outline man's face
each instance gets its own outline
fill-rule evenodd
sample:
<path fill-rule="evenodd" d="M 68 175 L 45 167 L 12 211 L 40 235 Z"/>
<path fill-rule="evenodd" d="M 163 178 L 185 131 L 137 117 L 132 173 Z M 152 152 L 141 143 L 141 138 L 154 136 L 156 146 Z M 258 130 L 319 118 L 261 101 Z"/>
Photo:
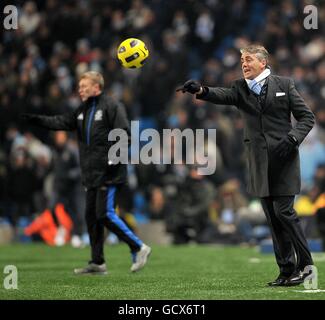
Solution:
<path fill-rule="evenodd" d="M 81 79 L 79 83 L 79 90 L 78 90 L 80 97 L 83 102 L 87 100 L 89 97 L 96 96 L 101 92 L 98 84 L 94 82 L 91 79 L 87 78 L 83 78 L 85 79 Z"/>
<path fill-rule="evenodd" d="M 256 54 L 247 53 L 243 53 L 241 57 L 241 63 L 243 75 L 245 79 L 249 79 L 252 80 L 255 78 L 265 69 L 266 65 L 266 61 L 265 59 L 259 60 L 256 56 Z"/>

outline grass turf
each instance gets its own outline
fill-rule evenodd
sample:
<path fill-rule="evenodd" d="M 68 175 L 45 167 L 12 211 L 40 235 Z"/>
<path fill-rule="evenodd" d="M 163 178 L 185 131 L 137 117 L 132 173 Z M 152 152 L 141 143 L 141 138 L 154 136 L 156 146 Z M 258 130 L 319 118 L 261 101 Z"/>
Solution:
<path fill-rule="evenodd" d="M 73 275 L 72 270 L 76 267 L 84 266 L 89 257 L 89 247 L 82 249 L 74 249 L 69 246 L 61 247 L 49 247 L 42 244 L 13 245 L 0 247 L 0 300 L 9 299 L 98 299 L 119 300 L 148 299 L 152 300 L 177 299 L 206 299 L 210 300 L 229 299 L 235 300 L 250 299 L 325 299 L 325 292 L 303 293 L 303 285 L 296 287 L 288 287 L 271 288 L 266 286 L 267 282 L 274 279 L 278 272 L 273 255 L 263 255 L 253 248 L 210 246 L 191 245 L 187 246 L 153 246 L 153 251 L 148 264 L 144 269 L 134 275 L 129 272 L 131 261 L 127 245 L 106 246 L 105 251 L 109 272 L 108 276 Z M 6 276 L 3 271 L 6 265 L 15 265 L 18 270 L 18 289 L 4 290 L 3 283 Z M 315 263 L 318 269 L 319 280 L 318 285 L 319 289 L 325 289 L 325 254 L 320 253 L 314 255 Z"/>

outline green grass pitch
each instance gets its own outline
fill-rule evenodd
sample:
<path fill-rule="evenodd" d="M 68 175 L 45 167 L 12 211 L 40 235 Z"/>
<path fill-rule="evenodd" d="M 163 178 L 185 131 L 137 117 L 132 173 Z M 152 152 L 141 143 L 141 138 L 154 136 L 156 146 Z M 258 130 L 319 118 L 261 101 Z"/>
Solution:
<path fill-rule="evenodd" d="M 105 251 L 109 272 L 108 276 L 74 275 L 72 271 L 75 267 L 84 266 L 89 257 L 89 247 L 82 249 L 74 249 L 69 246 L 61 247 L 49 247 L 42 244 L 34 244 L 0 246 L 0 300 L 9 299 L 97 299 L 120 300 L 128 299 L 173 300 L 183 299 L 196 300 L 206 299 L 211 300 L 275 299 L 279 300 L 286 299 L 325 299 L 325 253 L 318 253 L 313 255 L 319 274 L 318 292 L 306 293 L 303 286 L 271 288 L 266 286 L 267 282 L 274 279 L 278 273 L 273 254 L 261 254 L 254 248 L 191 245 L 187 246 L 153 246 L 153 251 L 148 264 L 144 269 L 134 275 L 130 273 L 131 258 L 127 246 L 123 244 L 112 246 L 105 246 Z M 6 276 L 3 271 L 6 265 L 15 265 L 18 270 L 18 289 L 5 290 L 3 284 Z"/>

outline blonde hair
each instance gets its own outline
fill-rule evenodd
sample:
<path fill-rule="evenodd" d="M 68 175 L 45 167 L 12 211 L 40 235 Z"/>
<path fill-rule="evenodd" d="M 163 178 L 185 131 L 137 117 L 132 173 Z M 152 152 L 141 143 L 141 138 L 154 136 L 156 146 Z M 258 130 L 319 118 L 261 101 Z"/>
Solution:
<path fill-rule="evenodd" d="M 249 45 L 239 50 L 242 54 L 245 53 L 256 54 L 256 56 L 260 61 L 264 59 L 266 60 L 266 64 L 268 64 L 269 53 L 268 52 L 265 48 L 265 47 L 260 45 L 256 45 L 252 44 L 253 45 Z"/>
<path fill-rule="evenodd" d="M 92 80 L 95 84 L 98 84 L 101 90 L 104 88 L 104 79 L 101 73 L 94 71 L 89 71 L 84 73 L 79 77 L 79 81 L 81 81 L 83 79 L 88 79 Z"/>

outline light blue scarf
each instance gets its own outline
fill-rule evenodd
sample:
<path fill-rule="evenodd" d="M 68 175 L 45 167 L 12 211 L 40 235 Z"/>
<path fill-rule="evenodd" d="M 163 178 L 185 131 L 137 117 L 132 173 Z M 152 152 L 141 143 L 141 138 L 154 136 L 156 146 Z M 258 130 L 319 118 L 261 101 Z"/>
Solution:
<path fill-rule="evenodd" d="M 254 79 L 253 80 L 245 79 L 250 90 L 254 92 L 255 94 L 260 95 L 263 84 L 265 79 L 269 76 L 271 72 L 269 68 L 267 68 L 262 72 Z"/>

